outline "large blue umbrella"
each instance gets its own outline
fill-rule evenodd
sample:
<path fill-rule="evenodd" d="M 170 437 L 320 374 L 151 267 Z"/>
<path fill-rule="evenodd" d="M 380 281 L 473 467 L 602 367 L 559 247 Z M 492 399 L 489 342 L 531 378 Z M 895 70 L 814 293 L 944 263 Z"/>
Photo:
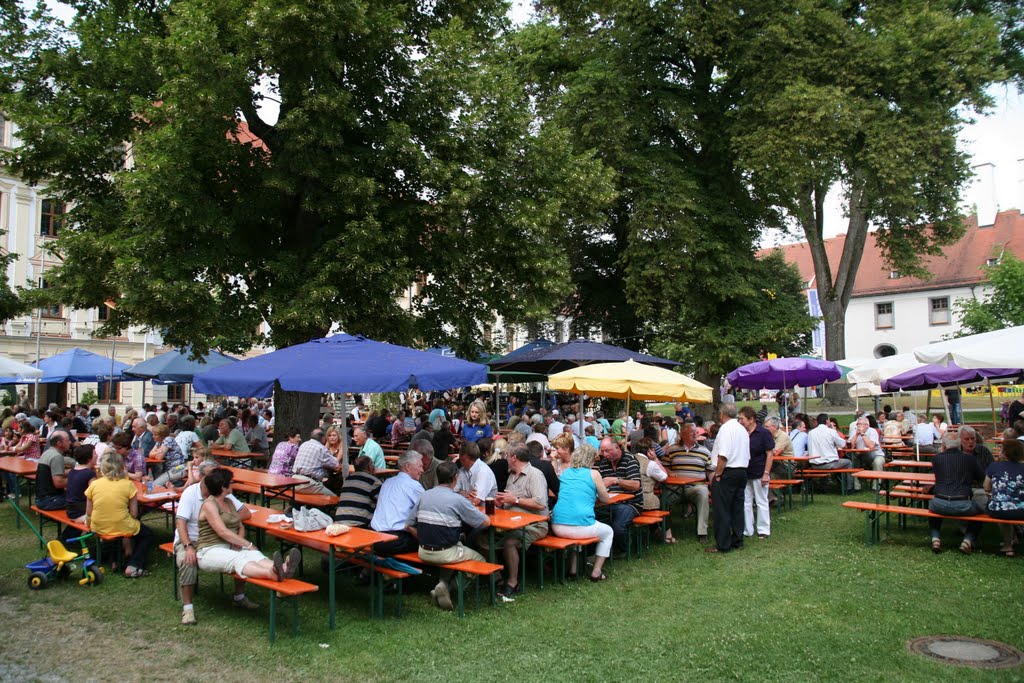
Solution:
<path fill-rule="evenodd" d="M 40 361 L 37 366 L 44 374 L 39 378 L 18 378 L 17 383 L 37 383 L 44 384 L 88 382 L 122 381 L 136 379 L 124 377 L 123 373 L 130 365 L 76 347 Z"/>
<path fill-rule="evenodd" d="M 492 373 L 500 374 L 502 370 L 550 374 L 593 363 L 612 362 L 631 360 L 638 363 L 672 368 L 680 364 L 676 361 L 652 356 L 631 350 L 583 339 L 577 339 L 568 342 L 535 349 L 520 354 L 520 349 L 489 363 Z"/>
<path fill-rule="evenodd" d="M 272 395 L 276 381 L 283 390 L 313 393 L 338 393 L 347 392 L 370 393 L 404 391 L 412 387 L 425 390 L 446 389 L 486 382 L 487 366 L 346 334 L 337 334 L 226 365 L 195 375 L 193 383 L 196 390 L 207 394 L 263 397 Z"/>
<path fill-rule="evenodd" d="M 238 361 L 234 358 L 213 350 L 196 360 L 191 359 L 191 350 L 188 346 L 181 350 L 173 350 L 159 355 L 135 365 L 125 370 L 124 374 L 128 376 L 154 380 L 158 384 L 184 384 L 192 382 L 194 375 L 228 364 Z"/>

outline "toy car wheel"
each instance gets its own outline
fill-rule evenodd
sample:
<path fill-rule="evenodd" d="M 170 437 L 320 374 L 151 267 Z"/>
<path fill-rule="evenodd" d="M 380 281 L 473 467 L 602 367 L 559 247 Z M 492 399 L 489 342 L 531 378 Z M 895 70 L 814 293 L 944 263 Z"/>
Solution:
<path fill-rule="evenodd" d="M 104 575 L 102 570 L 96 567 L 91 567 L 86 571 L 86 575 L 89 580 L 89 583 L 97 585 L 101 583 L 104 579 Z"/>
<path fill-rule="evenodd" d="M 28 585 L 30 589 L 37 590 L 45 588 L 48 583 L 48 578 L 46 574 L 41 572 L 32 572 L 28 578 Z"/>

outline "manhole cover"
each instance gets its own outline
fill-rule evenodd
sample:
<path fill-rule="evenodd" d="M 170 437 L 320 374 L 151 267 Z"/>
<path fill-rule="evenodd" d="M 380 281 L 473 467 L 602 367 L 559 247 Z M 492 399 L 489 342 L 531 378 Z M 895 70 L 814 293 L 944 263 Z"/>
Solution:
<path fill-rule="evenodd" d="M 956 636 L 928 636 L 915 639 L 908 643 L 908 648 L 913 652 L 947 664 L 995 669 L 1016 667 L 1024 661 L 1024 654 L 1012 646 L 995 641 Z"/>

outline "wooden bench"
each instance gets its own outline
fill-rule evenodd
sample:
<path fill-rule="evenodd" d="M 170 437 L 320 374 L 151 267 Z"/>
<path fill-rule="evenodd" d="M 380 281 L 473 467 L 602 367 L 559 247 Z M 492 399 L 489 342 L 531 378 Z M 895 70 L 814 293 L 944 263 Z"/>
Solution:
<path fill-rule="evenodd" d="M 896 498 L 922 502 L 931 500 L 934 496 L 929 494 L 905 491 L 893 491 L 887 492 L 883 490 L 878 492 L 880 496 L 884 496 L 891 500 Z"/>
<path fill-rule="evenodd" d="M 292 636 L 298 635 L 298 596 L 307 593 L 315 592 L 320 589 L 317 585 L 293 578 L 280 581 L 268 579 L 241 576 L 236 574 L 231 574 L 232 579 L 244 581 L 249 584 L 265 588 L 269 591 L 270 599 L 269 622 L 269 640 L 272 645 L 276 640 L 277 610 L 277 602 L 279 598 L 290 600 L 292 604 Z M 177 597 L 177 565 L 173 547 L 173 543 L 163 543 L 158 548 L 170 556 L 173 568 L 173 576 L 175 596 Z"/>
<path fill-rule="evenodd" d="M 83 523 L 79 523 L 69 518 L 65 509 L 53 510 L 43 510 L 34 505 L 29 508 L 39 516 L 39 530 L 41 535 L 43 534 L 44 520 L 56 524 L 56 537 L 60 538 L 62 526 L 70 527 L 82 532 L 90 532 L 89 527 Z M 123 555 L 121 541 L 126 538 L 131 538 L 131 534 L 99 534 L 94 532 L 97 539 L 96 552 L 97 563 L 102 566 L 102 543 L 119 541 L 116 546 L 117 550 L 115 556 L 119 561 Z M 40 548 L 44 547 L 42 540 L 40 540 Z"/>
<path fill-rule="evenodd" d="M 294 494 L 294 500 L 297 505 L 304 505 L 319 508 L 336 508 L 340 500 L 339 496 L 320 494 L 304 493 L 297 490 Z"/>
<path fill-rule="evenodd" d="M 577 539 L 558 537 L 549 533 L 547 536 L 536 540 L 531 543 L 531 548 L 537 548 L 540 553 L 538 568 L 539 587 L 544 588 L 544 566 L 548 555 L 552 555 L 554 560 L 554 568 L 556 580 L 561 583 L 565 582 L 568 576 L 568 554 L 570 550 L 577 553 L 577 568 L 584 565 L 584 548 L 599 543 L 599 538 L 595 537 Z"/>
<path fill-rule="evenodd" d="M 635 516 L 628 528 L 627 547 L 627 560 L 632 558 L 633 542 L 633 538 L 635 535 L 636 545 L 636 554 L 638 559 L 642 559 L 644 547 L 650 547 L 649 536 L 650 526 L 663 526 L 663 518 L 659 516 L 650 516 L 643 514 Z M 635 533 L 642 530 L 647 534 Z M 648 540 L 645 545 L 645 535 Z"/>
<path fill-rule="evenodd" d="M 457 585 L 457 613 L 460 618 L 464 617 L 464 602 L 465 574 L 477 577 L 489 577 L 496 572 L 500 572 L 504 567 L 499 564 L 469 560 L 451 564 L 439 565 L 425 562 L 419 558 L 418 552 L 410 552 L 393 556 L 397 560 L 416 565 L 428 567 L 437 567 L 454 571 Z M 479 582 L 477 582 L 476 591 L 476 598 L 477 608 L 479 608 Z M 496 596 L 491 595 L 493 601 Z"/>
<path fill-rule="evenodd" d="M 814 469 L 812 468 L 805 468 L 799 471 L 799 476 L 805 479 L 821 479 L 830 477 L 833 475 L 839 475 L 841 491 L 841 495 L 846 495 L 850 488 L 848 484 L 848 475 L 852 475 L 863 470 L 863 468 Z M 812 493 L 812 503 L 813 501 L 813 491 Z"/>
<path fill-rule="evenodd" d="M 783 512 L 788 503 L 788 509 L 792 510 L 793 506 L 792 501 L 792 487 L 803 484 L 805 479 L 774 479 L 769 481 L 769 489 L 783 492 L 782 496 L 778 498 L 778 511 Z M 802 492 L 803 500 L 802 499 L 803 507 L 807 507 L 808 493 L 805 487 Z"/>
<path fill-rule="evenodd" d="M 398 597 L 398 607 L 397 612 L 400 617 L 404 611 L 403 581 L 414 574 L 374 563 L 372 568 L 380 581 L 375 583 L 375 588 L 379 601 L 381 617 L 383 618 L 384 580 L 391 580 L 396 582 Z M 335 558 L 346 564 L 365 569 L 369 569 L 372 565 L 368 560 L 335 550 Z M 327 555 L 333 549 L 326 543 L 307 541 L 302 545 L 293 547 L 309 548 Z M 291 544 L 281 539 L 282 547 L 291 547 Z M 373 600 L 371 600 L 371 614 L 373 611 Z"/>
<path fill-rule="evenodd" d="M 977 522 L 1024 525 L 1024 520 L 1006 520 L 998 519 L 986 514 L 967 516 L 952 516 L 942 515 L 932 512 L 926 508 L 921 508 L 854 501 L 843 501 L 842 506 L 846 508 L 862 511 L 866 513 L 865 541 L 868 546 L 880 540 L 880 520 L 882 514 L 898 514 L 903 520 L 907 516 L 914 516 L 926 518 L 936 518 L 952 520 L 960 522 L 972 521 Z"/>

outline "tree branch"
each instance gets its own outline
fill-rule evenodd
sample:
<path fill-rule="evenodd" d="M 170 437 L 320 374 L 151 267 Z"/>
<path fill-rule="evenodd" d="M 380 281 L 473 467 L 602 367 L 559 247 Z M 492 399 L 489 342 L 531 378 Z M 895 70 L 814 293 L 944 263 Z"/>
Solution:
<path fill-rule="evenodd" d="M 862 258 L 866 240 L 868 223 L 866 193 L 862 172 L 855 171 L 853 175 L 849 209 L 850 213 L 847 234 L 836 280 L 836 295 L 840 300 L 845 310 L 851 296 L 860 262 Z"/>
<path fill-rule="evenodd" d="M 256 109 L 251 101 L 239 105 L 250 131 L 262 141 L 271 152 L 273 153 L 276 141 L 275 127 L 267 124 L 260 118 Z"/>

